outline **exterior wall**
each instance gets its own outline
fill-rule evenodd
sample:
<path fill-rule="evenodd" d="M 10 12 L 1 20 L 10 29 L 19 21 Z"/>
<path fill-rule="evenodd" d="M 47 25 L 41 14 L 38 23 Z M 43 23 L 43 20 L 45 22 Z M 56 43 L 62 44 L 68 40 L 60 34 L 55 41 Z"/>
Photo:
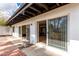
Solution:
<path fill-rule="evenodd" d="M 72 52 L 71 54 L 75 54 L 75 53 L 78 52 L 79 49 L 78 48 L 79 47 L 79 42 L 78 41 L 79 41 L 79 36 L 78 36 L 79 35 L 79 27 L 78 26 L 79 25 L 79 4 L 76 3 L 76 4 L 68 4 L 68 5 L 63 6 L 42 14 L 35 17 L 33 17 L 29 19 L 21 22 L 20 22 L 11 26 L 14 26 L 17 25 L 17 26 L 27 25 L 27 24 L 32 24 L 30 31 L 32 32 L 30 33 L 31 35 L 30 39 L 31 39 L 31 43 L 36 43 L 37 40 L 37 30 L 36 29 L 37 29 L 37 24 L 36 23 L 37 23 L 37 21 L 41 21 L 41 20 L 49 20 L 49 19 L 52 19 L 57 17 L 65 16 L 65 15 L 68 15 L 69 16 L 69 19 L 68 19 L 68 40 L 69 40 L 69 45 L 68 46 L 69 46 L 69 52 Z M 73 49 L 74 48 L 76 50 L 76 52 Z M 77 48 L 77 49 L 76 48 Z M 77 50 L 78 49 L 78 50 Z M 73 51 L 73 52 L 72 52 Z M 75 53 L 74 52 L 75 52 Z"/>
<path fill-rule="evenodd" d="M 69 49 L 70 55 L 77 56 L 79 52 L 78 49 L 79 51 L 79 35 L 78 37 L 79 33 L 79 6 L 77 9 L 76 7 L 73 11 L 72 9 L 72 13 L 70 15 L 69 27 L 68 36 L 69 36 L 68 39 L 70 40 L 70 44 Z"/>
<path fill-rule="evenodd" d="M 12 33 L 14 37 L 19 37 L 19 27 L 15 26 L 14 31 L 13 33 Z"/>
<path fill-rule="evenodd" d="M 7 26 L 0 26 L 0 35 L 11 35 L 11 28 Z"/>
<path fill-rule="evenodd" d="M 36 24 L 38 23 L 34 22 L 30 25 L 30 43 L 34 43 L 33 44 L 37 43 L 37 37 L 36 32 L 37 34 Z"/>

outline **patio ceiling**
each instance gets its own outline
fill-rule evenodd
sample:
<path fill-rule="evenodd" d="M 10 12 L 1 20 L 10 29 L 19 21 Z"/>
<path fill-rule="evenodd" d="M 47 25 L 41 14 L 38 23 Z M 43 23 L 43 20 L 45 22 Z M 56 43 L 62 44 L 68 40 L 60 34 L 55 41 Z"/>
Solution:
<path fill-rule="evenodd" d="M 26 20 L 32 17 L 34 17 L 38 15 L 46 12 L 51 10 L 62 6 L 68 4 L 66 3 L 25 3 L 23 4 L 22 4 L 20 8 L 16 10 L 16 12 L 11 16 L 7 22 L 7 25 L 12 25 L 19 22 Z"/>

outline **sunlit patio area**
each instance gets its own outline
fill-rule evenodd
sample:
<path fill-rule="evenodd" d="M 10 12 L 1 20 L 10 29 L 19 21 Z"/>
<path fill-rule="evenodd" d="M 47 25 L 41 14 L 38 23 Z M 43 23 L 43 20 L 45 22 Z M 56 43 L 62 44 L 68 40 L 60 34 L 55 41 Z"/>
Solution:
<path fill-rule="evenodd" d="M 0 37 L 0 56 L 26 56 L 21 50 L 17 48 L 17 46 L 12 43 L 9 38 L 10 37 L 5 37 L 7 36 L 3 37 Z"/>
<path fill-rule="evenodd" d="M 43 43 L 42 42 L 38 43 L 27 48 L 23 48 L 22 51 L 26 53 L 24 54 L 27 54 L 29 56 L 56 56 L 67 55 L 67 52 L 65 52 L 54 47 L 47 46 Z"/>
<path fill-rule="evenodd" d="M 0 37 L 0 56 L 27 56 L 25 55 L 30 56 L 58 56 L 64 54 L 62 55 L 66 55 L 66 53 L 64 51 L 56 49 L 57 48 L 52 47 L 52 48 L 48 46 L 44 45 L 46 44 L 41 42 L 35 44 L 28 47 L 24 47 L 20 49 L 19 47 L 20 47 L 24 46 L 24 42 L 23 44 L 22 39 L 17 38 L 10 36 L 3 36 L 5 37 Z M 26 46 L 27 46 L 27 45 L 26 44 Z M 58 53 L 59 52 L 61 53 Z"/>

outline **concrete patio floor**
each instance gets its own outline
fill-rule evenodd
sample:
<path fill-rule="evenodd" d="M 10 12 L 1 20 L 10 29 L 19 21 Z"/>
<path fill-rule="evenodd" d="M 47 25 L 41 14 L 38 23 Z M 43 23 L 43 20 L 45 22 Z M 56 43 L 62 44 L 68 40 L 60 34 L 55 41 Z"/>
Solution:
<path fill-rule="evenodd" d="M 7 39 L 10 37 L 5 37 L 7 36 L 3 37 L 0 37 L 0 56 L 26 56 L 21 50 L 17 48 L 18 47 L 14 45 L 10 40 L 11 39 Z"/>
<path fill-rule="evenodd" d="M 25 55 L 30 56 L 56 56 L 65 55 L 67 54 L 63 51 L 53 47 L 46 46 L 44 43 L 40 42 L 28 47 L 20 49 L 18 48 L 24 45 L 22 41 L 24 39 L 18 38 L 16 38 L 11 36 L 7 36 L 5 37 L 0 37 L 0 56 L 27 56 Z"/>
<path fill-rule="evenodd" d="M 22 51 L 26 54 L 28 55 L 26 56 L 60 56 L 67 55 L 67 53 L 54 47 L 46 46 L 44 43 L 40 42 L 38 43 L 37 43 L 27 48 L 23 48 Z"/>

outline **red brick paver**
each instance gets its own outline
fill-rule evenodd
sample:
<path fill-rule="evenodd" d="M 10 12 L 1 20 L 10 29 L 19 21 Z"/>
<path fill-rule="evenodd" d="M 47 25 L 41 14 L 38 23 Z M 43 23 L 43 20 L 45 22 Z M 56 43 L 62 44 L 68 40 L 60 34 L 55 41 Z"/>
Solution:
<path fill-rule="evenodd" d="M 26 56 L 24 53 L 13 44 L 11 43 L 13 42 L 9 41 L 6 37 L 0 37 L 0 56 Z"/>

